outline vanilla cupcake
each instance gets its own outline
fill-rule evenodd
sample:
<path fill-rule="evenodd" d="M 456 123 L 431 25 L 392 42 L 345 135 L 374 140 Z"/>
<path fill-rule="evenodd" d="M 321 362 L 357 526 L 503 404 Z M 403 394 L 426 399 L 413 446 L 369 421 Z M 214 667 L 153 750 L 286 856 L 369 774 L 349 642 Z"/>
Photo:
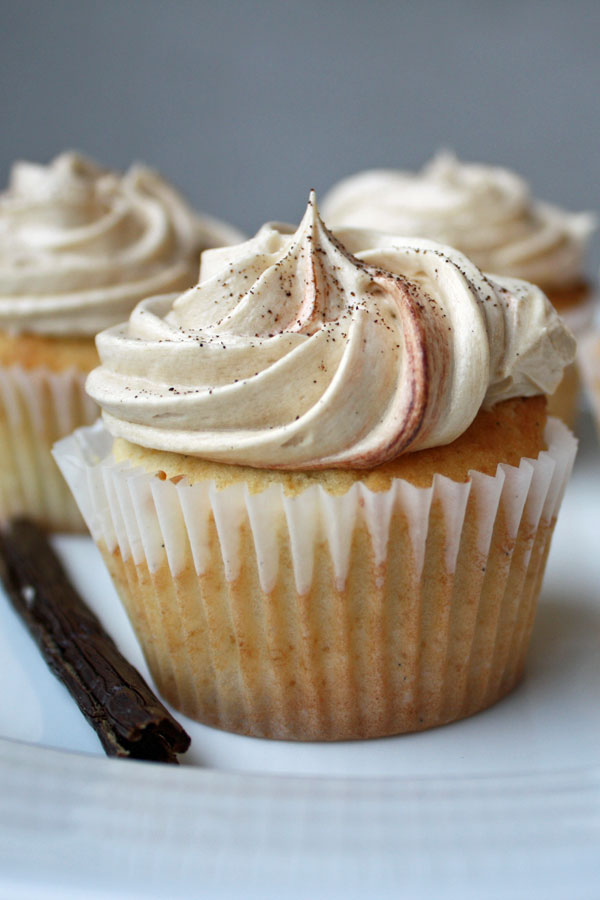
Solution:
<path fill-rule="evenodd" d="M 583 378 L 599 437 L 600 437 L 600 332 L 597 328 L 591 330 L 587 337 L 582 340 L 580 350 L 580 361 Z"/>
<path fill-rule="evenodd" d="M 197 280 L 200 250 L 240 239 L 234 230 L 211 219 L 198 217 L 168 183 L 150 169 L 136 164 L 124 176 L 108 171 L 76 153 L 64 153 L 46 166 L 20 162 L 13 167 L 8 190 L 0 196 L 0 519 L 21 513 L 52 529 L 79 530 L 85 526 L 51 455 L 52 443 L 78 426 L 93 421 L 99 413 L 83 389 L 85 377 L 98 362 L 94 341 L 96 332 L 125 319 L 137 302 L 152 293 L 185 289 Z"/>
<path fill-rule="evenodd" d="M 347 226 L 376 229 L 398 235 L 418 235 L 451 245 L 464 253 L 484 271 L 525 279 L 541 287 L 577 337 L 584 334 L 593 316 L 592 289 L 585 276 L 584 256 L 596 220 L 588 213 L 571 213 L 534 199 L 525 182 L 514 173 L 503 168 L 460 162 L 452 155 L 443 152 L 418 173 L 395 170 L 371 170 L 347 178 L 331 189 L 323 203 L 324 220 L 336 231 Z M 566 370 L 564 378 L 550 402 L 550 410 L 571 425 L 577 408 L 578 382 L 576 369 L 573 365 Z"/>
<path fill-rule="evenodd" d="M 126 324 L 105 331 L 96 339 L 102 364 L 89 375 L 87 390 L 103 410 L 103 421 L 60 442 L 54 451 L 109 569 L 141 643 L 158 689 L 174 706 L 201 722 L 241 733 L 281 739 L 328 740 L 375 737 L 433 727 L 482 710 L 511 690 L 521 677 L 551 535 L 576 445 L 564 424 L 546 418 L 544 393 L 553 389 L 574 352 L 574 341 L 540 290 L 522 281 L 485 276 L 461 253 L 433 242 L 353 231 L 355 256 L 326 231 L 312 197 L 298 231 L 267 224 L 246 244 L 204 253 L 199 284 L 187 292 L 151 298 L 138 305 Z"/>

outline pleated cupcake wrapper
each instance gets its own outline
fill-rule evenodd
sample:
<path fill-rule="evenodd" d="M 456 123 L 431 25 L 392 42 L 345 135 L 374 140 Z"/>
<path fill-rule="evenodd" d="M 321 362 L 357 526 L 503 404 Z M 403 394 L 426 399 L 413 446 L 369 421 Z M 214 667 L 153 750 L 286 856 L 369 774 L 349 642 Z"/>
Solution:
<path fill-rule="evenodd" d="M 16 515 L 26 515 L 55 530 L 82 531 L 85 525 L 70 491 L 52 457 L 52 445 L 60 438 L 77 428 L 91 423 L 97 418 L 98 409 L 85 393 L 84 386 L 86 374 L 72 369 L 56 373 L 45 368 L 27 369 L 18 366 L 0 367 L 0 519 Z"/>
<path fill-rule="evenodd" d="M 559 314 L 567 326 L 578 339 L 585 336 L 593 325 L 598 305 L 598 296 L 597 294 L 570 308 L 564 310 Z"/>
<path fill-rule="evenodd" d="M 600 435 L 600 331 L 597 327 L 579 344 L 579 363 L 582 373 L 587 395 L 589 399 L 596 423 L 599 435 Z"/>
<path fill-rule="evenodd" d="M 586 337 L 592 327 L 597 307 L 597 297 L 591 297 L 584 302 L 561 312 L 561 317 L 578 341 L 578 346 L 576 360 L 564 369 L 562 380 L 555 391 L 548 399 L 548 413 L 561 419 L 571 428 L 575 427 L 581 399 L 581 382 L 580 371 L 584 363 L 581 357 L 580 344 Z"/>
<path fill-rule="evenodd" d="M 54 452 L 95 540 L 101 548 L 139 636 L 158 687 L 175 706 L 201 721 L 244 733 L 292 739 L 333 739 L 367 737 L 431 727 L 485 708 L 512 688 L 520 677 L 553 526 L 574 459 L 577 443 L 563 423 L 550 419 L 546 434 L 548 450 L 516 467 L 500 465 L 494 477 L 473 471 L 467 484 L 436 475 L 431 488 L 419 488 L 397 479 L 387 491 L 372 492 L 358 482 L 345 495 L 331 495 L 318 485 L 288 497 L 279 484 L 252 495 L 244 482 L 219 490 L 213 482 L 194 484 L 164 480 L 111 458 L 111 438 L 99 422 L 59 442 Z"/>
<path fill-rule="evenodd" d="M 559 418 L 569 427 L 574 429 L 576 424 L 579 411 L 579 405 L 581 390 L 581 382 L 577 360 L 565 368 L 560 382 L 552 395 L 548 396 L 547 414 Z"/>
<path fill-rule="evenodd" d="M 594 326 L 598 309 L 598 303 L 600 299 L 600 293 L 597 288 L 582 302 L 580 302 L 559 312 L 561 318 L 577 339 L 584 338 Z"/>

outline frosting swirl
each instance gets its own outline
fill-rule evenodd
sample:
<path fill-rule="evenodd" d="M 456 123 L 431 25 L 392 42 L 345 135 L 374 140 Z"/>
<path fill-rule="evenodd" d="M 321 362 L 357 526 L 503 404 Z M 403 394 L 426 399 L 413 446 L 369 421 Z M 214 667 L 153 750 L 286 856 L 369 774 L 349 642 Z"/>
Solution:
<path fill-rule="evenodd" d="M 323 217 L 330 227 L 354 226 L 381 230 L 397 235 L 418 235 L 448 244 L 461 250 L 483 270 L 526 279 L 548 289 L 561 288 L 579 282 L 583 275 L 583 257 L 589 236 L 595 227 L 595 218 L 589 213 L 574 214 L 533 199 L 524 181 L 515 174 L 503 168 L 460 162 L 452 155 L 443 152 L 417 173 L 394 170 L 365 171 L 342 181 L 329 192 L 323 203 Z"/>
<path fill-rule="evenodd" d="M 88 376 L 87 391 L 101 405 L 108 430 L 139 445 L 233 463 L 272 468 L 368 467 L 386 461 L 403 452 L 449 443 L 468 427 L 483 403 L 553 391 L 574 352 L 574 341 L 540 290 L 524 282 L 485 276 L 461 253 L 433 242 L 352 230 L 344 233 L 344 246 L 323 226 L 312 194 L 304 217 L 295 234 L 287 226 L 265 225 L 253 239 L 233 247 L 204 253 L 199 284 L 182 294 L 153 297 L 138 304 L 127 323 L 103 332 L 96 338 L 102 364 Z"/>
<path fill-rule="evenodd" d="M 185 289 L 197 279 L 199 253 L 203 248 L 242 239 L 238 233 L 217 221 L 196 216 L 174 189 L 150 168 L 135 164 L 124 176 L 109 172 L 82 156 L 71 152 L 58 156 L 47 166 L 21 162 L 13 166 L 8 190 L 0 197 L 0 328 L 14 332 L 34 332 L 49 335 L 91 335 L 124 319 L 138 301 L 153 293 Z"/>

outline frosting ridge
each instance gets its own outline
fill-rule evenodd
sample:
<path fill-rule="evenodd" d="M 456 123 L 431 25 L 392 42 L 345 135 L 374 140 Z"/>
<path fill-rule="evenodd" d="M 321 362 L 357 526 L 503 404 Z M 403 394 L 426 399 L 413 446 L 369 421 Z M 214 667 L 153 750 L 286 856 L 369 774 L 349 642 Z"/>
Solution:
<path fill-rule="evenodd" d="M 323 217 L 330 227 L 361 227 L 389 232 L 395 235 L 421 236 L 451 245 L 462 251 L 483 270 L 528 280 L 548 289 L 565 287 L 581 281 L 583 274 L 583 257 L 588 239 L 596 224 L 594 217 L 588 213 L 571 213 L 533 198 L 525 182 L 514 173 L 501 167 L 461 162 L 449 153 L 440 153 L 419 172 L 381 169 L 362 172 L 341 181 L 328 192 L 323 203 Z"/>
<path fill-rule="evenodd" d="M 153 293 L 183 289 L 197 278 L 199 252 L 205 247 L 240 239 L 234 230 L 211 219 L 196 216 L 173 187 L 151 169 L 135 164 L 122 176 L 104 169 L 80 154 L 69 152 L 59 155 L 46 166 L 21 161 L 13 166 L 8 190 L 0 196 L 0 328 L 14 332 L 28 331 L 49 335 L 90 335 L 125 318 L 136 302 Z"/>
<path fill-rule="evenodd" d="M 199 284 L 183 293 L 148 298 L 136 306 L 128 323 L 107 330 L 96 338 L 102 365 L 88 376 L 87 391 L 100 405 L 111 433 L 145 446 L 222 461 L 271 468 L 371 467 L 406 452 L 451 442 L 468 427 L 483 404 L 553 390 L 574 351 L 574 342 L 540 290 L 522 282 L 485 276 L 461 253 L 433 242 L 349 229 L 337 238 L 322 224 L 313 194 L 298 230 L 267 223 L 252 239 L 230 248 L 204 252 Z M 527 335 L 517 335 L 526 319 L 530 327 Z"/>

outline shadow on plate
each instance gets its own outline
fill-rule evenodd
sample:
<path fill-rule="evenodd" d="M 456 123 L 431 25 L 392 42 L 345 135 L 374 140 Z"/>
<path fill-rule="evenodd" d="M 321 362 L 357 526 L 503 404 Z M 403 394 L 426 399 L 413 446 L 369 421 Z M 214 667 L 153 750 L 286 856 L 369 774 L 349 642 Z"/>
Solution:
<path fill-rule="evenodd" d="M 549 681 L 553 682 L 552 688 L 561 692 L 561 686 L 568 690 L 576 687 L 586 672 L 597 676 L 600 665 L 600 604 L 594 607 L 582 589 L 574 585 L 573 593 L 567 597 L 551 588 L 545 592 L 540 602 L 535 624 L 524 683 L 530 690 L 549 689 Z"/>

